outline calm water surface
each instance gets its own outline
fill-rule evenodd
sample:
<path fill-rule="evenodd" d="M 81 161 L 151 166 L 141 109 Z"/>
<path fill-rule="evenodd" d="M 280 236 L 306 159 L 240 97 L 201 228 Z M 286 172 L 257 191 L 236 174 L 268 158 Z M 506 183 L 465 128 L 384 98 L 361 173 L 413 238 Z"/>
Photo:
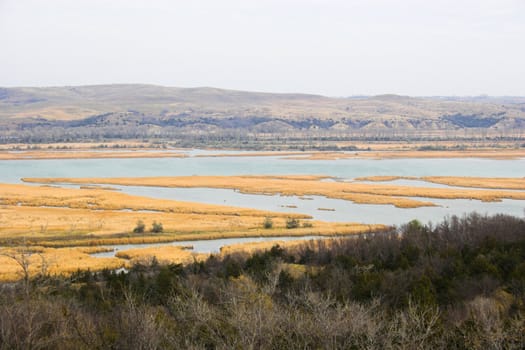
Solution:
<path fill-rule="evenodd" d="M 328 175 L 346 179 L 365 176 L 384 175 L 417 176 L 474 176 L 497 177 L 525 177 L 525 159 L 513 160 L 498 160 L 470 158 L 458 159 L 391 159 L 379 160 L 369 159 L 313 160 L 295 160 L 275 157 L 189 157 L 182 158 L 96 159 L 33 160 L 0 161 L 0 182 L 18 183 L 22 177 L 118 177 L 208 175 L 298 174 Z"/>
<path fill-rule="evenodd" d="M 132 249 L 141 248 L 169 246 L 173 246 L 192 247 L 188 249 L 197 253 L 219 253 L 221 247 L 228 245 L 241 243 L 256 242 L 288 241 L 299 240 L 313 240 L 327 238 L 326 236 L 308 236 L 298 237 L 295 236 L 291 237 L 257 237 L 235 238 L 231 238 L 207 240 L 199 240 L 181 241 L 164 243 L 144 244 L 132 244 L 118 245 L 100 246 L 104 248 L 114 249 L 111 251 L 92 254 L 90 256 L 99 257 L 113 257 L 118 251 Z"/>
<path fill-rule="evenodd" d="M 31 160 L 0 161 L 0 183 L 20 183 L 22 177 L 126 177 L 159 176 L 214 175 L 298 174 L 327 175 L 336 177 L 341 181 L 347 181 L 358 177 L 384 175 L 415 176 L 472 176 L 495 177 L 525 177 L 525 159 L 511 160 L 498 160 L 473 158 L 453 159 L 392 159 L 376 160 L 372 159 L 310 160 L 294 160 L 281 157 L 199 157 L 177 158 Z M 452 200 L 422 199 L 433 202 L 439 206 L 410 209 L 400 209 L 390 205 L 366 205 L 317 196 L 309 196 L 310 200 L 305 200 L 295 196 L 271 196 L 242 194 L 233 190 L 201 188 L 165 188 L 130 186 L 114 186 L 126 193 L 168 199 L 245 207 L 271 211 L 305 213 L 318 220 L 372 223 L 401 224 L 415 218 L 423 222 L 440 221 L 444 216 L 475 211 L 483 214 L 506 213 L 518 216 L 524 216 L 525 201 L 506 200 L 488 203 L 472 200 Z M 431 187 L 444 187 L 448 186 L 409 180 L 395 180 L 392 184 Z M 188 155 L 210 154 L 215 152 L 193 150 Z M 319 210 L 320 208 L 335 209 L 331 211 Z M 233 239 L 230 243 L 236 243 L 241 239 Z M 199 251 L 196 241 L 191 243 Z M 220 242 L 213 250 L 226 243 Z"/>

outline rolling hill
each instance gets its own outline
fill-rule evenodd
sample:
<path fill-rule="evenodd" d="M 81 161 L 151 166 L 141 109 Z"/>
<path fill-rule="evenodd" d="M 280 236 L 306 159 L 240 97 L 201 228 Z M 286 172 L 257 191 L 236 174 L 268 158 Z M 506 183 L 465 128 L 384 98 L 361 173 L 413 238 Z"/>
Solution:
<path fill-rule="evenodd" d="M 305 139 L 313 137 L 347 139 L 450 139 L 503 138 L 522 139 L 525 129 L 525 97 L 415 97 L 388 95 L 338 98 L 304 94 L 283 94 L 237 91 L 212 88 L 182 88 L 132 84 L 62 87 L 44 87 L 0 88 L 0 141 L 5 142 L 50 142 L 54 141 L 144 138 L 166 138 L 175 140 L 196 137 L 226 138 L 234 136 L 238 138 L 272 138 L 279 137 Z"/>

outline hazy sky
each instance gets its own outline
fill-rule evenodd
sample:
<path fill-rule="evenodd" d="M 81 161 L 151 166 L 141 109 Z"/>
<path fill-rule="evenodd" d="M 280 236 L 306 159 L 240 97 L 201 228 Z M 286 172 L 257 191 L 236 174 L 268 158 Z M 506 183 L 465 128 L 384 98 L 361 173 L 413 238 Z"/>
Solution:
<path fill-rule="evenodd" d="M 184 87 L 207 86 L 245 90 L 281 92 L 303 92 L 337 96 L 391 93 L 414 95 L 525 95 L 525 0 L 191 0 L 0 0 L 0 86 L 49 86 L 118 83 L 147 83 Z"/>

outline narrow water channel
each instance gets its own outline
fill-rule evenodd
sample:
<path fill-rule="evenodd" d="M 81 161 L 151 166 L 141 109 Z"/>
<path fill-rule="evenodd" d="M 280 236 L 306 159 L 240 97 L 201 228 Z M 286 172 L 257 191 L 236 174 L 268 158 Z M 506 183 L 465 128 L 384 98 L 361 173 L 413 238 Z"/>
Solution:
<path fill-rule="evenodd" d="M 193 247 L 190 250 L 196 253 L 219 253 L 221 247 L 234 244 L 242 243 L 261 242 L 284 241 L 305 240 L 322 239 L 331 238 L 327 236 L 286 236 L 284 237 L 252 237 L 230 238 L 207 240 L 197 240 L 179 241 L 163 243 L 139 244 L 112 245 L 102 246 L 100 247 L 105 248 L 112 249 L 112 251 L 90 254 L 94 257 L 114 257 L 118 251 L 140 248 L 171 246 Z"/>

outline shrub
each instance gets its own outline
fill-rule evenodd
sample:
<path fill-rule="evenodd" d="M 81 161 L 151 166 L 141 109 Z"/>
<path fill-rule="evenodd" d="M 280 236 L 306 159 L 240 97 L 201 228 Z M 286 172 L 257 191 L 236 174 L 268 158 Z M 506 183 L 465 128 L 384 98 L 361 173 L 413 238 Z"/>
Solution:
<path fill-rule="evenodd" d="M 302 227 L 306 228 L 310 228 L 314 226 L 313 225 L 311 222 L 304 222 L 302 225 Z"/>
<path fill-rule="evenodd" d="M 286 228 L 289 229 L 298 228 L 300 223 L 299 224 L 299 220 L 294 218 L 288 218 L 286 222 Z"/>
<path fill-rule="evenodd" d="M 154 221 L 152 225 L 151 232 L 155 233 L 159 233 L 163 232 L 163 227 L 162 223 Z"/>
<path fill-rule="evenodd" d="M 271 229 L 273 226 L 273 222 L 271 218 L 272 217 L 266 217 L 263 223 L 263 227 L 266 229 Z"/>
<path fill-rule="evenodd" d="M 138 220 L 136 226 L 133 230 L 134 233 L 144 233 L 145 229 L 145 225 L 143 221 L 142 220 Z"/>

